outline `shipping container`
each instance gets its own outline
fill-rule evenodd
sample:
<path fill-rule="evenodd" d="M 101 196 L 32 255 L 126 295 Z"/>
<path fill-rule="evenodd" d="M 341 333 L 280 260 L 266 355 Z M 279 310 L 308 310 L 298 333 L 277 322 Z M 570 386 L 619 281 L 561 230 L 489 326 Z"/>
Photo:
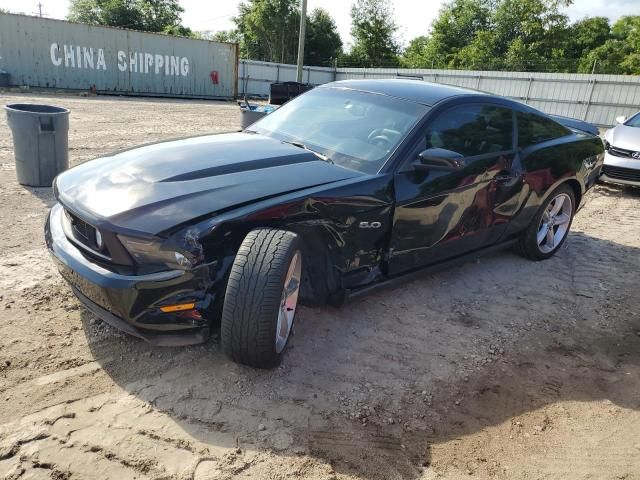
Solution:
<path fill-rule="evenodd" d="M 14 14 L 0 14 L 0 69 L 9 72 L 9 85 L 63 89 L 94 90 L 104 93 L 201 98 L 231 98 L 237 95 L 238 44 L 216 42 L 108 27 L 102 27 Z"/>

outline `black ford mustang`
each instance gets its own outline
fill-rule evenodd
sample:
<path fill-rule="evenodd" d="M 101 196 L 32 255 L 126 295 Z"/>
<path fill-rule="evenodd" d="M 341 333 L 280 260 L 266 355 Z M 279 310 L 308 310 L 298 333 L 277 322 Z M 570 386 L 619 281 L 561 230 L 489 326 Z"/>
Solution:
<path fill-rule="evenodd" d="M 438 267 L 495 249 L 514 245 L 524 256 L 538 260 L 552 256 L 564 243 L 575 212 L 598 176 L 603 158 L 603 144 L 586 124 L 570 120 L 566 126 L 523 104 L 478 92 L 410 80 L 340 81 L 314 89 L 290 102 L 243 132 L 203 136 L 148 145 L 82 164 L 58 176 L 54 184 L 56 200 L 45 229 L 46 242 L 60 270 L 80 300 L 102 320 L 157 345 L 176 345 L 203 342 L 220 323 L 222 349 L 235 361 L 266 368 L 278 362 L 289 337 L 299 297 L 310 302 L 335 302 L 431 266 Z"/>

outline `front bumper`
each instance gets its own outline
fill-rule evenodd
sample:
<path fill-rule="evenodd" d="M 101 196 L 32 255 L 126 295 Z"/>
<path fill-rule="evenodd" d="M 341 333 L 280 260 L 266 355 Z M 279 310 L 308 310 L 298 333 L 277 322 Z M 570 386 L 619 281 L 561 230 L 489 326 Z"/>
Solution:
<path fill-rule="evenodd" d="M 605 157 L 600 180 L 605 182 L 633 186 L 640 186 L 640 160 L 626 157 L 618 157 L 605 152 Z"/>
<path fill-rule="evenodd" d="M 199 266 L 189 271 L 175 270 L 135 276 L 117 274 L 90 261 L 66 237 L 62 229 L 63 208 L 57 203 L 51 210 L 45 226 L 45 240 L 52 257 L 61 275 L 71 286 L 78 299 L 91 311 L 108 324 L 155 345 L 185 345 L 205 342 L 209 335 L 211 307 L 215 304 L 217 293 L 212 281 L 212 272 L 216 267 L 216 262 Z M 187 317 L 180 313 L 165 313 L 160 310 L 160 306 L 188 302 L 196 302 L 196 309 L 202 318 Z"/>

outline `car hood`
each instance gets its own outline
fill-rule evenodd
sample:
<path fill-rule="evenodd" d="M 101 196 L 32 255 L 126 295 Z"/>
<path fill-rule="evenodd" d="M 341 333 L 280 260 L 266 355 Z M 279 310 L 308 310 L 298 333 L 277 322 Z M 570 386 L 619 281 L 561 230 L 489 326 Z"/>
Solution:
<path fill-rule="evenodd" d="M 84 163 L 59 175 L 55 182 L 56 196 L 61 203 L 87 220 L 100 224 L 108 223 L 121 229 L 156 234 L 194 219 L 277 195 L 354 177 L 362 174 L 321 160 L 312 153 L 270 137 L 247 133 L 232 133 L 196 137 L 147 145 Z"/>
<path fill-rule="evenodd" d="M 640 151 L 640 128 L 623 125 L 619 125 L 608 131 L 604 138 L 611 144 L 616 147 L 627 150 Z"/>

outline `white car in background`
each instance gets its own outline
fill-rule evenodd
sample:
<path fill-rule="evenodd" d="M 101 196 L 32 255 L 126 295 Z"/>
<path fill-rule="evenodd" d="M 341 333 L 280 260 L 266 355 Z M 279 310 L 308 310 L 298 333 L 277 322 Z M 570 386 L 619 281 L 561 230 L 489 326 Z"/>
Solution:
<path fill-rule="evenodd" d="M 618 125 L 606 132 L 604 137 L 605 151 L 605 157 L 600 180 L 607 182 L 640 187 L 640 112 L 627 119 L 623 116 L 616 118 Z"/>

